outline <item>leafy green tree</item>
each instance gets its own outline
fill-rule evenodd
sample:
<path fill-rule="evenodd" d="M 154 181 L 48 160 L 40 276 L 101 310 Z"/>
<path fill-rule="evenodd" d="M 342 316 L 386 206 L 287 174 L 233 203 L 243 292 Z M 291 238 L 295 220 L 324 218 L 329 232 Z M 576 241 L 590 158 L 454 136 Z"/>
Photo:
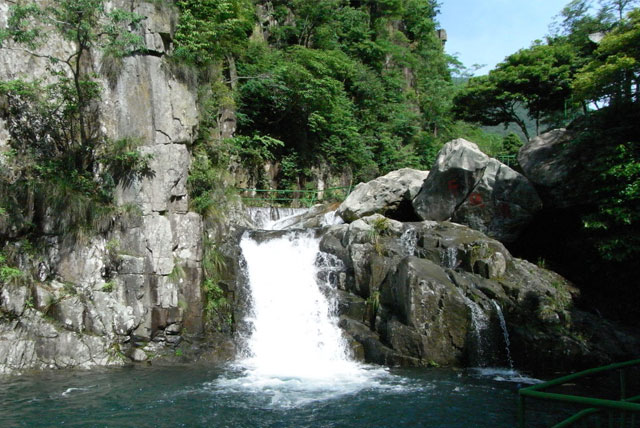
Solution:
<path fill-rule="evenodd" d="M 142 38 L 132 32 L 142 18 L 132 13 L 118 9 L 107 9 L 102 0 L 62 0 L 51 4 L 28 2 L 16 4 L 10 7 L 7 27 L 0 31 L 0 49 L 18 51 L 47 60 L 50 74 L 46 84 L 36 81 L 29 82 L 21 80 L 0 83 L 1 113 L 5 119 L 10 136 L 11 156 L 6 161 L 0 177 L 0 198 L 12 218 L 28 226 L 34 219 L 35 204 L 56 208 L 69 216 L 59 215 L 59 223 L 65 223 L 65 228 L 92 223 L 100 212 L 105 212 L 112 200 L 112 190 L 115 185 L 131 179 L 132 175 L 148 173 L 148 158 L 139 154 L 130 140 L 111 146 L 98 129 L 97 108 L 100 93 L 99 86 L 91 69 L 91 54 L 100 49 L 106 57 L 119 58 L 142 48 Z M 50 37 L 54 36 L 67 41 L 72 50 L 67 54 L 56 54 L 45 47 Z"/>
<path fill-rule="evenodd" d="M 137 26 L 143 17 L 120 9 L 107 10 L 103 0 L 60 0 L 49 6 L 41 6 L 34 2 L 16 4 L 11 7 L 7 28 L 0 32 L 0 48 L 11 50 L 19 50 L 34 56 L 48 59 L 51 65 L 52 74 L 57 77 L 57 87 L 71 126 L 71 132 L 76 135 L 74 139 L 88 149 L 96 135 L 89 118 L 91 102 L 99 96 L 98 86 L 91 78 L 86 61 L 92 50 L 99 49 L 109 56 L 120 57 L 142 47 L 142 38 L 132 33 L 128 28 Z M 59 56 L 48 54 L 42 47 L 46 44 L 52 27 L 55 34 L 72 44 L 74 50 L 67 56 Z"/>
<path fill-rule="evenodd" d="M 253 3 L 249 0 L 178 0 L 177 4 L 181 13 L 175 37 L 176 46 L 175 56 L 180 59 L 196 65 L 205 65 L 230 55 L 236 56 L 245 50 L 249 34 L 253 28 L 254 16 Z"/>
<path fill-rule="evenodd" d="M 367 178 L 403 166 L 427 166 L 432 160 L 440 139 L 453 124 L 450 112 L 453 85 L 450 78 L 449 60 L 443 53 L 442 42 L 435 36 L 437 4 L 434 0 L 412 0 L 358 1 L 274 0 L 261 12 L 273 15 L 267 22 L 255 22 L 252 2 L 248 0 L 211 0 L 205 2 L 182 0 L 178 2 L 181 13 L 176 39 L 176 57 L 197 65 L 228 72 L 227 88 L 214 87 L 201 91 L 211 93 L 210 101 L 235 95 L 235 102 L 225 104 L 230 108 L 237 108 L 238 134 L 232 141 L 235 153 L 251 168 L 267 160 L 279 163 L 282 183 L 302 185 L 312 166 L 323 164 L 337 170 L 350 169 L 357 178 Z M 216 106 L 211 102 L 204 121 L 215 126 Z M 291 179 L 296 174 L 302 177 L 302 181 Z M 263 144 L 275 140 L 282 144 Z"/>
<path fill-rule="evenodd" d="M 521 100 L 519 97 L 501 90 L 489 75 L 470 79 L 464 89 L 455 96 L 453 111 L 456 116 L 460 119 L 475 123 L 479 123 L 488 126 L 494 126 L 504 124 L 514 123 L 520 128 L 527 139 L 530 137 L 525 120 L 518 112 L 518 108 L 521 104 Z"/>
<path fill-rule="evenodd" d="M 536 122 L 536 134 L 540 133 L 540 123 L 559 111 L 563 111 L 571 97 L 571 80 L 575 71 L 574 52 L 565 44 L 546 45 L 538 43 L 527 49 L 523 49 L 509 56 L 485 77 L 471 78 L 466 87 L 454 99 L 454 111 L 460 119 L 469 120 L 492 126 L 500 124 L 516 123 L 526 137 L 530 137 L 524 118 L 517 114 L 517 106 L 525 106 L 528 113 Z"/>
<path fill-rule="evenodd" d="M 628 19 L 624 20 L 610 33 L 603 38 L 595 52 L 593 60 L 580 70 L 573 83 L 577 96 L 589 102 L 602 102 L 616 106 L 634 103 L 638 103 L 638 97 L 640 78 L 640 10 L 636 9 L 628 14 Z"/>
<path fill-rule="evenodd" d="M 502 141 L 502 146 L 505 153 L 509 155 L 518 155 L 519 149 L 523 146 L 523 142 L 519 136 L 514 133 L 510 133 L 504 137 Z"/>
<path fill-rule="evenodd" d="M 618 19 L 621 21 L 628 10 L 635 6 L 638 6 L 640 3 L 638 0 L 600 0 L 600 3 L 605 11 L 612 11 L 617 14 Z"/>

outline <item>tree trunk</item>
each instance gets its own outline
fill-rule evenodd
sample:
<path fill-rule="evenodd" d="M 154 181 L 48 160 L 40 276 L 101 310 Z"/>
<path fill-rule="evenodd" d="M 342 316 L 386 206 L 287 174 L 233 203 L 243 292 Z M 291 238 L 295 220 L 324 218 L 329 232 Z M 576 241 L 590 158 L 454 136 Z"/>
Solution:
<path fill-rule="evenodd" d="M 236 89 L 238 81 L 238 76 L 236 64 L 235 59 L 232 54 L 227 54 L 225 57 L 227 64 L 229 72 L 229 76 L 230 86 L 232 90 Z"/>

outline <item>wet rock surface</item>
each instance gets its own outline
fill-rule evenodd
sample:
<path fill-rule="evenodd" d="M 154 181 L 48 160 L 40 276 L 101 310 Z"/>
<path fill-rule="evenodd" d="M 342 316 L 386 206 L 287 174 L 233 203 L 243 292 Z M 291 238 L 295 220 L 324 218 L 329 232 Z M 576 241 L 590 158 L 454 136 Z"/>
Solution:
<path fill-rule="evenodd" d="M 334 226 L 322 237 L 321 250 L 337 257 L 344 265 L 343 273 L 334 277 L 338 290 L 340 323 L 350 340 L 361 345 L 366 361 L 389 365 L 412 366 L 509 365 L 501 316 L 511 341 L 510 353 L 516 368 L 525 369 L 541 374 L 602 364 L 632 356 L 640 342 L 638 335 L 610 323 L 598 324 L 598 317 L 577 309 L 573 303 L 579 292 L 561 276 L 512 256 L 502 243 L 468 227 L 452 223 L 431 221 L 400 223 L 375 214 L 347 225 Z M 607 335 L 608 328 L 615 330 L 617 334 Z"/>

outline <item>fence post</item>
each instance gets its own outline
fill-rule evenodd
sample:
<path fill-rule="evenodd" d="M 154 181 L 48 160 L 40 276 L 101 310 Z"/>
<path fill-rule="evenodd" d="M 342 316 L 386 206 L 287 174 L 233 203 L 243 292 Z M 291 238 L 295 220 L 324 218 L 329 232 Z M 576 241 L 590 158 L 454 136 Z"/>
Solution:
<path fill-rule="evenodd" d="M 525 398 L 524 396 L 519 394 L 518 413 L 517 417 L 518 419 L 518 428 L 525 428 Z"/>
<path fill-rule="evenodd" d="M 627 393 L 627 382 L 626 369 L 622 368 L 619 373 L 620 377 L 620 392 L 621 400 L 625 400 Z M 626 426 L 626 412 L 622 411 L 620 417 L 621 421 L 620 422 L 620 427 L 623 428 Z"/>

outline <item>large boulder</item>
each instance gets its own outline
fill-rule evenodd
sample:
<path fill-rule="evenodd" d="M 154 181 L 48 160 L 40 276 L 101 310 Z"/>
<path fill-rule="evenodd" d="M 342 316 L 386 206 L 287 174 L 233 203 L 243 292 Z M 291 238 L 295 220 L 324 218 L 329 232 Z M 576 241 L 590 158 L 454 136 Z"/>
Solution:
<path fill-rule="evenodd" d="M 413 201 L 414 210 L 421 219 L 438 221 L 449 220 L 469 226 L 503 242 L 513 242 L 533 217 L 542 207 L 542 203 L 534 188 L 526 178 L 509 167 L 481 152 L 474 143 L 458 138 L 446 144 L 439 153 L 433 168 L 421 189 Z"/>
<path fill-rule="evenodd" d="M 407 168 L 403 168 L 368 182 L 358 184 L 337 210 L 337 214 L 347 222 L 353 221 L 363 217 L 378 213 L 402 221 L 408 221 L 417 219 L 410 202 L 418 193 L 429 173 L 428 171 L 423 171 Z"/>
<path fill-rule="evenodd" d="M 426 362 L 434 362 L 438 364 L 445 364 L 461 360 L 468 330 L 470 326 L 470 315 L 462 294 L 451 281 L 442 267 L 432 261 L 409 255 L 399 263 L 396 270 L 382 286 L 380 302 L 392 309 L 397 316 L 390 319 L 386 327 L 386 336 L 392 345 L 402 343 L 401 349 L 409 348 L 416 357 Z"/>
<path fill-rule="evenodd" d="M 589 176 L 590 172 L 588 167 L 593 161 L 594 151 L 585 149 L 584 145 L 572 144 L 574 136 L 571 132 L 565 129 L 557 129 L 533 138 L 519 150 L 518 161 L 526 177 L 533 183 L 543 200 L 545 207 L 551 209 L 566 208 L 591 202 L 593 199 L 593 195 L 588 184 L 595 178 Z"/>

